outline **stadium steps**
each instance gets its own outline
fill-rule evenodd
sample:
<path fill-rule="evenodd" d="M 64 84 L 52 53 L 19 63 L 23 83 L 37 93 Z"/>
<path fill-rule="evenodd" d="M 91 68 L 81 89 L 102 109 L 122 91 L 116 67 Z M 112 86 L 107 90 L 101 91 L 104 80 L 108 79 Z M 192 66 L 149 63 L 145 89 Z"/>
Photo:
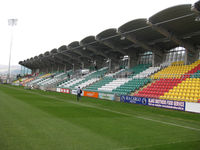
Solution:
<path fill-rule="evenodd" d="M 169 90 L 170 91 L 163 94 L 165 95 L 158 97 L 161 99 L 165 99 L 174 100 L 183 101 L 194 102 L 198 102 L 199 99 L 200 101 L 200 78 L 188 78 L 181 83 L 174 87 L 173 89 Z"/>
<path fill-rule="evenodd" d="M 167 92 L 179 83 L 183 82 L 182 81 L 182 79 L 162 79 L 158 80 L 137 93 L 133 96 L 144 97 L 154 98 L 158 98 L 163 95 L 164 95 L 165 92 Z"/>
<path fill-rule="evenodd" d="M 139 65 L 132 67 L 134 68 L 127 69 L 127 71 L 131 72 L 131 75 L 127 76 L 129 77 L 133 77 L 147 69 L 152 65 L 150 64 L 139 64 Z"/>
<path fill-rule="evenodd" d="M 119 87 L 124 84 L 128 82 L 128 81 L 132 79 L 128 78 L 119 78 L 117 79 L 116 79 L 109 83 L 104 85 L 105 86 L 103 86 L 99 88 L 98 87 L 98 91 L 111 92 L 118 87 Z"/>
<path fill-rule="evenodd" d="M 119 87 L 113 90 L 112 92 L 118 95 L 128 95 L 132 93 L 132 92 L 137 90 L 141 88 L 139 87 L 142 87 L 148 83 L 148 81 L 149 83 L 151 79 L 143 78 L 141 79 L 132 79 L 127 82 Z"/>
<path fill-rule="evenodd" d="M 75 87 L 75 89 L 79 87 L 80 85 L 81 87 L 82 88 L 83 88 L 89 84 L 93 84 L 91 83 L 95 82 L 100 79 L 100 77 L 104 76 L 107 71 L 107 68 L 103 68 L 103 69 L 98 70 L 89 75 L 79 82 L 77 82 L 77 83 L 70 86 L 70 88 L 74 89 Z"/>
<path fill-rule="evenodd" d="M 105 77 L 99 80 L 100 81 L 93 83 L 95 84 L 92 84 L 83 90 L 94 91 L 95 91 L 95 92 L 99 90 L 97 89 L 105 85 L 106 84 L 107 84 L 113 81 L 115 79 L 111 77 Z"/>
<path fill-rule="evenodd" d="M 65 80 L 67 77 L 68 79 L 68 74 L 71 74 L 71 70 L 66 72 L 61 72 L 56 74 L 52 77 L 49 77 L 49 80 L 44 81 L 41 85 L 44 86 L 49 87 L 47 86 L 53 85 L 57 85 L 57 81 L 58 82 Z"/>
<path fill-rule="evenodd" d="M 186 73 L 187 74 L 182 76 L 185 80 L 181 83 L 170 90 L 162 96 L 160 96 L 160 99 L 162 99 L 177 100 L 182 101 L 195 102 L 199 102 L 200 100 L 200 60 L 197 61 L 193 63 L 194 68 Z"/>
<path fill-rule="evenodd" d="M 121 69 L 113 73 L 109 73 L 104 76 L 106 77 L 113 77 L 119 75 L 125 71 L 125 69 Z"/>
<path fill-rule="evenodd" d="M 178 63 L 175 63 L 176 66 L 171 66 L 175 64 L 173 64 L 170 66 L 159 72 L 164 72 L 168 74 L 165 76 L 161 76 L 164 77 L 158 80 L 154 83 L 140 91 L 136 94 L 134 96 L 144 97 L 157 98 L 164 98 L 161 96 L 164 96 L 166 92 L 172 91 L 174 87 L 175 87 L 183 82 L 195 73 L 200 69 L 200 60 L 199 60 L 189 65 L 182 65 L 180 64 L 177 66 Z M 171 73 L 176 73 L 175 76 Z M 163 97 L 166 98 L 170 98 L 171 100 L 171 97 Z M 176 97 L 173 99 L 176 100 Z M 167 77 L 169 78 L 164 78 Z M 170 73 L 172 74 L 169 74 Z M 192 98 L 191 99 L 192 101 Z"/>
<path fill-rule="evenodd" d="M 44 80 L 49 77 L 50 77 L 51 73 L 46 73 L 48 74 L 42 74 L 38 75 L 35 79 L 28 83 L 28 85 L 35 85 L 40 82 Z"/>
<path fill-rule="evenodd" d="M 71 80 L 61 84 L 58 86 L 60 87 L 73 89 L 78 87 L 78 86 L 82 85 L 87 86 L 87 84 L 90 84 L 93 82 L 90 83 L 90 80 L 94 79 L 95 77 L 96 79 L 101 77 L 104 76 L 105 72 L 106 73 L 108 69 L 109 68 L 105 67 L 103 68 L 102 68 L 96 71 L 94 71 L 86 75 L 81 78 L 78 79 L 76 78 L 71 79 Z M 82 88 L 84 88 L 83 86 Z M 95 83 L 95 80 L 94 81 Z M 85 82 L 85 85 L 84 84 Z"/>
<path fill-rule="evenodd" d="M 157 72 L 162 68 L 160 67 L 151 67 L 147 68 L 146 70 L 144 70 L 138 74 L 132 77 L 135 78 L 145 78 Z"/>
<path fill-rule="evenodd" d="M 106 92 L 110 92 L 118 95 L 123 94 L 123 95 L 128 94 L 132 93 L 130 92 L 133 91 L 134 91 L 140 87 L 140 85 L 135 86 L 133 85 L 132 84 L 133 81 L 135 84 L 138 84 L 141 82 L 138 78 L 138 83 L 137 83 L 137 79 L 133 80 L 132 78 L 142 72 L 149 68 L 152 65 L 148 64 L 140 64 L 130 69 L 128 69 L 130 73 L 131 72 L 132 73 L 131 78 L 118 78 L 109 83 L 108 83 L 103 86 L 98 88 L 98 91 Z M 143 82 L 141 85 L 143 86 Z M 128 70 L 123 70 L 126 71 Z M 129 82 L 130 80 L 131 82 Z"/>
<path fill-rule="evenodd" d="M 200 60 L 199 60 L 195 62 L 190 65 L 183 65 L 182 61 L 179 62 L 175 62 L 173 63 L 169 66 L 163 69 L 150 77 L 153 79 L 157 79 L 168 78 L 183 78 L 183 75 L 185 79 L 186 78 L 190 76 L 191 75 L 187 75 L 195 72 L 192 70 L 196 68 L 194 67 L 197 67 L 200 62 Z"/>
<path fill-rule="evenodd" d="M 152 79 L 151 82 L 147 84 L 142 87 L 141 87 L 137 90 L 131 93 L 130 95 L 133 96 L 138 93 L 138 92 L 143 90 L 145 88 L 151 85 L 151 84 L 156 82 L 156 80 L 153 81 Z"/>

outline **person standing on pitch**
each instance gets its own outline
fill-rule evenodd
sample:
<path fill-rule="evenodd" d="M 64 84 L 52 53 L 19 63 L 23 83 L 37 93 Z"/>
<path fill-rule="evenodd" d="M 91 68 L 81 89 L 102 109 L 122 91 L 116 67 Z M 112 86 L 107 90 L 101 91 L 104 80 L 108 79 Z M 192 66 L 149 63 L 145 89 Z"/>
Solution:
<path fill-rule="evenodd" d="M 78 87 L 77 92 L 77 100 L 78 102 L 81 97 L 82 89 L 81 91 L 80 87 Z"/>

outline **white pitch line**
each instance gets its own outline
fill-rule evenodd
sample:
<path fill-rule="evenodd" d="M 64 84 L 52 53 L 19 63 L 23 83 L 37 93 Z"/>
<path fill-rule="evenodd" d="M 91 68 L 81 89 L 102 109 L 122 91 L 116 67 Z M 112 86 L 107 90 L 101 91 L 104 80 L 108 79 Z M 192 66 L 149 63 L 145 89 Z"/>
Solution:
<path fill-rule="evenodd" d="M 70 103 L 79 105 L 87 107 L 95 108 L 97 109 L 106 111 L 114 113 L 123 115 L 137 118 L 150 121 L 155 122 L 161 123 L 162 124 L 174 126 L 183 128 L 197 131 L 200 131 L 200 129 L 198 128 L 191 127 L 178 124 L 167 122 L 153 119 L 141 116 L 136 116 L 129 114 L 117 111 L 104 108 L 103 108 L 96 106 L 86 104 L 80 103 L 82 102 L 67 101 L 63 99 L 55 97 L 56 96 L 50 96 L 44 95 L 37 93 L 29 91 L 28 92 L 30 93 L 43 96 L 46 97 L 55 99 L 61 101 Z M 19 90 L 23 91 L 22 90 L 24 91 L 24 89 L 19 89 Z M 14 89 L 16 89 L 15 87 Z"/>
<path fill-rule="evenodd" d="M 200 131 L 200 129 L 187 126 L 177 124 L 163 121 L 151 119 L 152 118 L 148 118 L 140 116 L 134 116 L 141 119 L 142 119 L 156 122 L 165 124 L 175 126 L 184 128 L 197 131 Z"/>
<path fill-rule="evenodd" d="M 149 148 L 155 146 L 167 145 L 172 144 L 180 143 L 185 142 L 196 142 L 200 140 L 196 139 L 194 140 L 181 141 L 167 142 L 169 143 L 158 144 L 148 145 L 142 146 L 128 147 L 124 147 L 116 149 L 114 150 L 133 150 L 139 148 Z"/>

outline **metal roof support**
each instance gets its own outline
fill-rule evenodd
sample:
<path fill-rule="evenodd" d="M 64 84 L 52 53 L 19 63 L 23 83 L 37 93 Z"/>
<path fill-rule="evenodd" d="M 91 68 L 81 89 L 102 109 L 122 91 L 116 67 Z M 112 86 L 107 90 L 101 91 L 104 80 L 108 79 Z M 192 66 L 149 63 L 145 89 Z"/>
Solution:
<path fill-rule="evenodd" d="M 112 51 L 116 51 L 124 55 L 127 55 L 125 52 L 118 48 L 119 47 L 113 46 L 115 45 L 111 43 L 111 42 L 103 40 L 101 40 L 97 38 L 96 39 L 98 42 L 103 44 L 112 49 Z"/>
<path fill-rule="evenodd" d="M 44 66 L 40 67 L 40 70 L 41 68 L 51 68 L 51 67 L 54 64 L 50 61 L 46 59 L 41 60 L 44 62 L 43 64 L 46 64 Z M 39 64 L 39 65 L 41 65 Z M 47 64 L 48 64 L 48 65 Z M 49 70 L 49 69 L 48 70 Z M 51 70 L 51 69 L 50 70 Z"/>
<path fill-rule="evenodd" d="M 81 68 L 84 69 L 84 62 L 81 63 Z"/>
<path fill-rule="evenodd" d="M 88 55 L 81 52 L 79 52 L 75 50 L 72 50 L 74 51 L 72 52 L 77 54 L 82 56 L 80 57 L 84 57 L 88 59 L 94 59 L 92 57 L 88 56 Z"/>
<path fill-rule="evenodd" d="M 64 68 L 64 72 L 68 71 L 67 70 L 67 65 L 65 64 Z"/>
<path fill-rule="evenodd" d="M 50 59 L 53 61 L 53 64 L 64 65 L 66 64 L 60 61 L 60 60 L 55 58 L 54 56 L 53 58 L 51 57 L 47 58 Z M 49 61 L 49 60 L 48 59 L 48 61 Z"/>
<path fill-rule="evenodd" d="M 151 29 L 153 29 L 165 36 L 169 39 L 174 42 L 180 46 L 184 47 L 194 54 L 195 54 L 195 50 L 196 48 L 191 44 L 187 42 L 182 41 L 179 37 L 172 33 L 171 33 L 164 28 L 160 26 L 158 26 L 154 24 L 149 21 L 147 21 L 147 24 L 153 28 Z"/>
<path fill-rule="evenodd" d="M 90 45 L 89 44 L 86 48 L 91 51 L 95 53 L 96 54 L 100 55 L 106 58 L 108 57 L 103 53 L 92 46 Z"/>
<path fill-rule="evenodd" d="M 69 63 L 67 64 L 72 65 L 72 62 L 68 61 L 69 60 L 64 59 L 61 57 L 57 55 L 55 55 L 55 57 L 63 61 L 64 62 Z"/>
<path fill-rule="evenodd" d="M 200 59 L 200 49 L 199 47 L 198 52 L 197 60 Z"/>
<path fill-rule="evenodd" d="M 38 60 L 40 61 L 37 60 L 33 62 L 35 63 L 33 64 L 37 64 L 38 66 L 38 68 L 47 67 L 49 65 L 46 65 L 46 64 L 41 61 L 43 60 Z"/>
<path fill-rule="evenodd" d="M 96 54 L 100 55 L 106 58 L 109 58 L 108 55 L 105 54 L 99 50 L 98 50 L 94 47 L 90 45 L 89 46 L 88 44 L 87 49 L 95 53 Z M 117 61 L 119 60 L 111 56 L 111 59 L 115 61 Z"/>
<path fill-rule="evenodd" d="M 41 60 L 45 62 L 45 65 L 46 63 L 50 65 L 48 65 L 46 66 L 50 66 L 54 64 L 56 64 L 51 61 L 47 59 L 45 59 Z M 53 61 L 54 61 L 54 60 L 53 59 Z"/>
<path fill-rule="evenodd" d="M 53 72 L 53 65 L 51 65 L 51 72 Z"/>
<path fill-rule="evenodd" d="M 59 53 L 61 54 L 68 57 L 77 61 L 77 63 L 81 63 L 80 59 L 77 58 L 72 56 L 72 55 L 65 53 Z M 72 64 L 73 64 L 73 63 L 72 62 Z"/>
<path fill-rule="evenodd" d="M 136 55 L 132 56 L 129 56 L 128 59 L 128 67 L 129 69 L 137 65 L 137 63 L 138 57 L 137 59 Z"/>
<path fill-rule="evenodd" d="M 34 68 L 39 68 L 41 66 L 38 64 L 32 63 L 34 64 L 29 65 L 32 66 L 36 67 Z"/>
<path fill-rule="evenodd" d="M 137 40 L 136 37 L 135 37 L 131 35 L 132 36 L 128 35 L 124 35 L 127 39 L 136 44 L 139 45 L 146 50 L 149 50 L 153 52 L 157 55 L 162 58 L 163 57 L 163 53 L 159 50 L 151 46 L 150 46 L 144 42 Z"/>

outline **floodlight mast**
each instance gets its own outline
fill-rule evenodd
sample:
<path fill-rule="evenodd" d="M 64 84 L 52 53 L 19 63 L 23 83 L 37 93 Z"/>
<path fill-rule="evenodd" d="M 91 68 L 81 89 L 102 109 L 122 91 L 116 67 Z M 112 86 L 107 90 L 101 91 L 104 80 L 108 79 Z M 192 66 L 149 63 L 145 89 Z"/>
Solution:
<path fill-rule="evenodd" d="M 17 21 L 19 20 L 15 19 L 8 19 L 8 25 L 11 26 L 11 32 L 10 47 L 9 60 L 8 73 L 7 78 L 7 82 L 10 83 L 11 72 L 10 68 L 11 62 L 11 56 L 13 41 L 13 27 L 17 25 Z"/>

